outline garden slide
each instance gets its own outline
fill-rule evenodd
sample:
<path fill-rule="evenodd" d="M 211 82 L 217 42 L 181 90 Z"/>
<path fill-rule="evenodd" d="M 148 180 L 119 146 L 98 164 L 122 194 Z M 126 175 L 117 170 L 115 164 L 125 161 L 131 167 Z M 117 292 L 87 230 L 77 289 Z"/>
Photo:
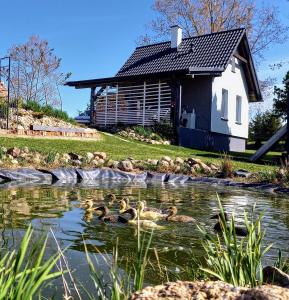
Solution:
<path fill-rule="evenodd" d="M 256 151 L 254 155 L 252 155 L 249 159 L 249 161 L 254 162 L 256 161 L 268 152 L 279 140 L 283 138 L 287 131 L 287 124 L 286 124 L 278 130 L 269 140 Z"/>

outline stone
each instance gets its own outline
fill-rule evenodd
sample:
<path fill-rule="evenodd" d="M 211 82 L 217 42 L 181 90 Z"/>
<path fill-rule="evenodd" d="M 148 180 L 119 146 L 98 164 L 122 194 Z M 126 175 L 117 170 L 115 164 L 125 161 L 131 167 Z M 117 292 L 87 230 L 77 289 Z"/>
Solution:
<path fill-rule="evenodd" d="M 204 172 L 206 173 L 210 173 L 211 172 L 211 168 L 204 163 L 202 162 L 200 162 L 199 165 Z"/>
<path fill-rule="evenodd" d="M 214 164 L 210 164 L 210 167 L 212 171 L 217 171 L 220 169 Z"/>
<path fill-rule="evenodd" d="M 173 160 L 168 156 L 164 156 L 160 159 L 163 161 L 171 162 Z"/>
<path fill-rule="evenodd" d="M 170 162 L 169 162 L 166 160 L 159 160 L 158 163 L 158 167 L 169 167 L 170 166 Z"/>
<path fill-rule="evenodd" d="M 89 152 L 86 153 L 86 158 L 89 162 L 94 158 L 94 154 Z"/>
<path fill-rule="evenodd" d="M 11 162 L 11 164 L 16 165 L 18 165 L 18 161 L 16 159 L 12 159 Z"/>
<path fill-rule="evenodd" d="M 110 168 L 112 168 L 114 164 L 114 160 L 111 159 L 107 161 L 106 166 Z M 96 159 L 96 161 L 97 161 L 97 160 Z"/>
<path fill-rule="evenodd" d="M 118 168 L 121 170 L 128 172 L 133 171 L 133 165 L 130 160 L 122 160 L 124 161 L 120 161 L 118 165 Z"/>
<path fill-rule="evenodd" d="M 82 163 L 81 160 L 72 160 L 71 163 L 75 166 L 81 166 Z"/>
<path fill-rule="evenodd" d="M 9 154 L 14 158 L 16 158 L 21 154 L 21 150 L 19 148 L 15 147 L 8 149 L 7 152 Z"/>
<path fill-rule="evenodd" d="M 0 161 L 0 165 L 3 165 L 4 163 L 1 159 Z"/>
<path fill-rule="evenodd" d="M 192 166 L 198 164 L 202 162 L 200 159 L 192 158 L 190 158 L 186 161 Z"/>
<path fill-rule="evenodd" d="M 3 146 L 1 148 L 2 153 L 6 153 L 5 154 L 7 153 L 7 148 Z"/>
<path fill-rule="evenodd" d="M 182 158 L 178 157 L 176 157 L 175 160 L 175 164 L 180 164 L 181 166 L 184 162 L 184 160 Z"/>
<path fill-rule="evenodd" d="M 149 286 L 131 295 L 130 300 L 168 300 L 179 299 L 190 300 L 188 299 L 207 300 L 211 299 L 218 300 L 222 300 L 226 299 L 235 300 L 242 300 L 240 299 L 249 300 L 289 300 L 289 291 L 288 289 L 275 286 L 262 286 L 254 288 L 234 287 L 233 285 L 219 281 L 178 281 L 176 282 L 171 282 L 155 286 Z"/>
<path fill-rule="evenodd" d="M 70 155 L 66 153 L 63 153 L 62 156 L 63 159 L 69 161 L 70 159 Z"/>
<path fill-rule="evenodd" d="M 107 156 L 105 152 L 94 152 L 93 155 L 94 153 L 94 157 L 99 157 L 101 159 L 106 160 L 107 158 Z"/>
<path fill-rule="evenodd" d="M 75 153 L 72 152 L 68 153 L 68 154 L 70 158 L 70 159 L 75 160 L 81 160 L 82 157 L 80 157 L 82 156 Z"/>
<path fill-rule="evenodd" d="M 23 151 L 26 155 L 27 154 L 29 153 L 29 149 L 26 145 L 23 149 Z"/>
<path fill-rule="evenodd" d="M 157 166 L 159 161 L 155 159 L 148 159 L 147 162 L 152 165 Z"/>
<path fill-rule="evenodd" d="M 246 170 L 240 169 L 235 171 L 234 172 L 234 176 L 245 178 L 249 178 L 252 174 Z"/>
<path fill-rule="evenodd" d="M 95 166 L 98 166 L 99 165 L 99 161 L 95 159 L 93 159 L 93 161 L 92 159 L 90 163 Z"/>
<path fill-rule="evenodd" d="M 289 288 L 289 275 L 277 268 L 272 266 L 265 266 L 267 267 L 263 268 L 263 279 L 265 283 L 270 284 L 277 285 L 283 287 Z"/>
<path fill-rule="evenodd" d="M 42 161 L 40 157 L 39 156 L 35 156 L 32 160 L 34 164 L 41 164 Z"/>
<path fill-rule="evenodd" d="M 103 159 L 98 159 L 98 163 L 99 165 L 103 165 L 105 162 L 105 160 Z"/>

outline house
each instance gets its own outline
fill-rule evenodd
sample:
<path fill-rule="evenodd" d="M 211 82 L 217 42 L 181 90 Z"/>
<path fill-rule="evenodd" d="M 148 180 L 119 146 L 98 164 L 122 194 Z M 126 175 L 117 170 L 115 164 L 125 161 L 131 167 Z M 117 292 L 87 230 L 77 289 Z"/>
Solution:
<path fill-rule="evenodd" d="M 182 38 L 182 29 L 175 25 L 171 29 L 171 41 L 154 44 L 137 48 L 114 77 L 67 82 L 66 84 L 77 89 L 91 88 L 91 106 L 90 119 L 91 125 L 98 127 L 107 127 L 119 124 L 138 124 L 146 126 L 156 121 L 164 120 L 170 122 L 175 126 L 180 145 L 194 148 L 221 151 L 244 151 L 246 140 L 248 136 L 248 122 L 249 103 L 253 102 L 262 101 L 261 93 L 248 42 L 245 29 L 237 29 L 187 38 Z"/>

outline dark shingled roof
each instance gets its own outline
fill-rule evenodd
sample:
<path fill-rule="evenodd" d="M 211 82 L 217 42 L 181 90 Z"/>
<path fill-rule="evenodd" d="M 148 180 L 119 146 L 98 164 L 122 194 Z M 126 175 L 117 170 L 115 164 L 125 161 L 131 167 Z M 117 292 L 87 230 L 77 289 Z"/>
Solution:
<path fill-rule="evenodd" d="M 238 46 L 240 41 L 245 33 L 245 29 L 234 29 L 236 30 L 231 30 L 183 39 L 181 44 L 178 49 L 174 48 L 171 48 L 171 42 L 164 42 L 136 48 L 134 52 L 116 75 L 116 77 L 127 76 L 134 76 L 165 72 L 184 71 L 191 69 L 205 68 L 212 69 L 220 69 L 224 71 L 231 57 Z"/>

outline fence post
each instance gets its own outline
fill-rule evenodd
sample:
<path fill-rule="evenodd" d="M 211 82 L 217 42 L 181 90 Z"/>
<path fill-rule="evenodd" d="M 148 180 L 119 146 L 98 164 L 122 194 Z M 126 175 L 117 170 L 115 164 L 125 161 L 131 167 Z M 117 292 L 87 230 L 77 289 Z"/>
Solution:
<path fill-rule="evenodd" d="M 106 89 L 105 104 L 105 128 L 107 124 L 107 111 L 108 97 L 108 85 L 106 85 Z"/>
<path fill-rule="evenodd" d="M 161 102 L 161 82 L 159 79 L 158 92 L 158 122 L 160 122 L 160 118 Z"/>
<path fill-rule="evenodd" d="M 143 116 L 142 125 L 145 126 L 145 113 L 146 97 L 146 81 L 144 81 L 143 96 Z"/>
<path fill-rule="evenodd" d="M 116 86 L 116 91 L 117 89 L 116 94 L 116 101 L 115 116 L 115 123 L 117 126 L 118 120 L 118 83 Z"/>

